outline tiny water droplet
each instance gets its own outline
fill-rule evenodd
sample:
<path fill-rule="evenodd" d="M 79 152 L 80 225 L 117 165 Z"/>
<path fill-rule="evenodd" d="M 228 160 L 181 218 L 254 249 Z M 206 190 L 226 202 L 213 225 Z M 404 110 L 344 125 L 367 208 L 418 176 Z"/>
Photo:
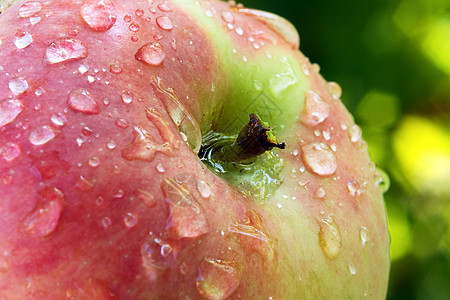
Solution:
<path fill-rule="evenodd" d="M 64 194 L 58 189 L 49 187 L 39 192 L 36 206 L 25 218 L 20 225 L 21 229 L 28 234 L 38 237 L 44 237 L 49 235 L 57 229 L 60 217 L 65 206 L 64 201 Z"/>
<path fill-rule="evenodd" d="M 30 17 L 30 19 L 29 20 L 31 25 L 35 25 L 39 23 L 41 21 L 41 17 L 37 16 L 33 16 L 35 17 Z"/>
<path fill-rule="evenodd" d="M 342 93 L 342 90 L 339 84 L 335 82 L 328 82 L 327 84 L 327 88 L 332 97 L 336 100 L 337 100 L 341 97 Z"/>
<path fill-rule="evenodd" d="M 22 18 L 28 18 L 33 16 L 40 12 L 42 10 L 42 6 L 40 2 L 36 1 L 29 1 L 25 3 L 24 3 L 19 9 L 18 15 Z"/>
<path fill-rule="evenodd" d="M 147 22 L 151 22 L 152 21 L 151 16 L 150 18 L 149 16 L 145 18 L 146 23 Z"/>
<path fill-rule="evenodd" d="M 33 38 L 31 34 L 27 32 L 18 32 L 14 37 L 14 43 L 17 49 L 23 49 L 27 47 L 33 42 Z"/>
<path fill-rule="evenodd" d="M 61 38 L 54 41 L 48 46 L 46 50 L 45 59 L 48 64 L 53 64 L 73 60 L 79 59 L 86 58 L 88 54 L 87 49 L 82 42 L 76 39 L 68 37 L 70 38 Z"/>
<path fill-rule="evenodd" d="M 126 104 L 129 104 L 133 101 L 134 97 L 133 93 L 129 91 L 127 91 L 123 93 L 121 97 L 123 102 Z"/>
<path fill-rule="evenodd" d="M 159 270 L 168 268 L 172 263 L 172 256 L 173 250 L 170 244 L 159 238 L 154 237 L 151 233 L 146 239 L 141 247 L 141 252 L 143 263 L 144 268 L 155 268 Z"/>
<path fill-rule="evenodd" d="M 137 198 L 144 202 L 144 204 L 148 207 L 154 207 L 156 204 L 156 200 L 154 196 L 149 192 L 144 190 L 138 189 L 136 192 Z"/>
<path fill-rule="evenodd" d="M 60 114 L 55 114 L 51 116 L 51 120 L 54 125 L 60 127 L 64 126 L 65 125 L 67 120 L 66 120 L 65 116 L 59 113 Z"/>
<path fill-rule="evenodd" d="M 359 126 L 355 124 L 356 125 L 352 125 L 348 130 L 348 133 L 352 142 L 354 143 L 358 142 L 361 138 L 362 134 L 362 132 Z"/>
<path fill-rule="evenodd" d="M 136 36 L 134 35 L 130 38 L 132 42 L 138 42 L 139 40 L 140 39 Z"/>
<path fill-rule="evenodd" d="M 314 196 L 315 197 L 321 199 L 322 199 L 326 196 L 326 192 L 324 188 L 322 187 L 320 187 L 315 191 Z"/>
<path fill-rule="evenodd" d="M 121 128 L 125 128 L 124 129 L 129 127 L 129 123 L 128 120 L 127 120 L 123 118 L 118 118 L 120 119 L 117 119 L 115 123 L 116 125 L 117 126 Z"/>
<path fill-rule="evenodd" d="M 28 88 L 28 83 L 25 79 L 21 78 L 14 78 L 16 79 L 11 79 L 9 82 L 9 88 L 14 95 L 16 95 L 24 93 Z"/>
<path fill-rule="evenodd" d="M 352 262 L 348 262 L 348 268 L 351 274 L 354 275 L 357 273 L 356 267 L 355 266 Z"/>
<path fill-rule="evenodd" d="M 327 139 L 327 141 L 331 139 L 331 134 L 329 130 L 323 130 L 322 132 L 322 136 L 323 136 L 326 141 Z"/>
<path fill-rule="evenodd" d="M 142 17 L 144 14 L 144 10 L 142 9 L 136 9 L 135 14 L 137 17 Z"/>
<path fill-rule="evenodd" d="M 0 128 L 14 121 L 19 114 L 23 111 L 24 107 L 23 103 L 19 100 L 13 99 L 5 99 L 1 101 L 0 102 Z"/>
<path fill-rule="evenodd" d="M 116 143 L 112 140 L 107 143 L 107 148 L 111 150 L 115 149 L 116 147 Z"/>
<path fill-rule="evenodd" d="M 95 201 L 96 205 L 99 206 L 103 205 L 105 200 L 104 199 L 103 197 L 99 196 Z"/>
<path fill-rule="evenodd" d="M 132 21 L 130 20 L 132 20 L 130 15 L 125 15 L 123 19 L 124 21 L 124 22 L 128 23 Z"/>
<path fill-rule="evenodd" d="M 119 74 L 122 73 L 123 69 L 121 67 L 118 63 L 115 63 L 110 65 L 110 72 L 115 74 Z"/>
<path fill-rule="evenodd" d="M 314 63 L 313 62 L 312 67 L 314 71 L 314 72 L 319 73 L 320 71 L 320 65 L 316 63 Z"/>
<path fill-rule="evenodd" d="M 91 94 L 87 90 L 83 89 L 76 89 L 69 93 L 67 102 L 69 107 L 73 110 L 87 114 L 100 114 L 100 108 L 97 102 Z"/>
<path fill-rule="evenodd" d="M 166 3 L 160 3 L 162 4 L 158 4 L 157 6 L 160 11 L 165 12 L 172 12 L 172 10 L 170 6 Z"/>
<path fill-rule="evenodd" d="M 78 71 L 81 72 L 79 73 L 83 75 L 84 74 L 89 70 L 89 66 L 87 65 L 81 65 L 78 67 Z"/>
<path fill-rule="evenodd" d="M 222 11 L 222 14 L 221 15 L 223 20 L 228 23 L 232 23 L 234 22 L 234 18 L 233 14 L 229 11 Z"/>
<path fill-rule="evenodd" d="M 378 168 L 377 168 L 374 173 L 375 183 L 376 186 L 380 188 L 383 193 L 384 193 L 389 189 L 390 185 L 390 179 L 388 175 L 382 170 Z"/>
<path fill-rule="evenodd" d="M 140 26 L 136 23 L 134 22 L 129 25 L 129 30 L 133 32 L 138 32 L 140 30 Z"/>
<path fill-rule="evenodd" d="M 319 233 L 319 243 L 324 254 L 330 259 L 335 259 L 340 253 L 342 244 L 340 231 L 337 225 L 330 215 L 329 217 L 323 218 L 319 218 L 319 224 L 320 228 Z"/>
<path fill-rule="evenodd" d="M 138 222 L 138 218 L 133 214 L 129 212 L 123 217 L 123 221 L 126 227 L 131 228 L 135 226 Z"/>
<path fill-rule="evenodd" d="M 205 257 L 200 264 L 197 277 L 196 284 L 199 294 L 209 300 L 218 299 L 223 300 L 231 296 L 237 289 L 241 281 L 241 274 L 239 266 L 235 262 Z"/>
<path fill-rule="evenodd" d="M 329 113 L 329 107 L 327 103 L 316 93 L 312 91 L 307 91 L 305 98 L 305 102 L 304 109 L 302 115 L 302 123 L 308 126 L 315 126 L 320 123 L 321 123 L 328 117 Z"/>
<path fill-rule="evenodd" d="M 359 196 L 361 193 L 360 186 L 358 182 L 354 180 L 352 180 L 347 184 L 347 188 L 351 196 L 356 197 L 354 196 Z"/>
<path fill-rule="evenodd" d="M 31 130 L 31 131 L 28 138 L 29 142 L 36 146 L 45 144 L 52 140 L 56 137 L 57 133 L 52 127 L 44 125 L 45 126 L 38 126 Z"/>
<path fill-rule="evenodd" d="M 105 229 L 111 226 L 112 224 L 112 220 L 108 217 L 104 217 L 101 222 L 103 226 Z"/>
<path fill-rule="evenodd" d="M 235 30 L 238 35 L 242 36 L 244 33 L 243 29 L 241 28 L 243 27 L 236 27 Z"/>
<path fill-rule="evenodd" d="M 169 31 L 173 29 L 173 24 L 170 18 L 166 16 L 161 16 L 156 18 L 156 22 L 157 24 L 161 29 Z"/>
<path fill-rule="evenodd" d="M 115 23 L 117 19 L 116 10 L 111 0 L 85 0 L 81 8 L 80 12 L 82 18 L 91 29 L 97 32 L 104 32 L 110 29 Z"/>
<path fill-rule="evenodd" d="M 207 10 L 204 12 L 207 17 L 212 17 L 213 15 L 212 11 L 208 10 Z"/>
<path fill-rule="evenodd" d="M 363 248 L 366 244 L 368 240 L 369 242 L 369 230 L 364 226 L 362 226 L 360 230 L 360 237 L 362 244 Z"/>
<path fill-rule="evenodd" d="M 329 176 L 335 173 L 337 167 L 337 163 L 336 156 L 332 150 L 324 143 L 313 143 L 302 147 L 302 159 L 306 166 L 314 173 L 321 176 Z"/>
<path fill-rule="evenodd" d="M 150 43 L 145 45 L 138 50 L 135 55 L 135 59 L 142 61 L 152 66 L 157 66 L 162 64 L 166 56 L 162 46 L 158 43 L 154 42 L 156 43 Z"/>
<path fill-rule="evenodd" d="M 162 173 L 166 172 L 166 170 L 163 164 L 162 163 L 158 163 L 156 167 L 156 169 L 158 173 Z"/>
<path fill-rule="evenodd" d="M 94 156 L 94 157 L 89 158 L 88 162 L 89 166 L 94 167 L 98 167 L 100 164 L 100 159 L 98 157 Z"/>
<path fill-rule="evenodd" d="M 212 192 L 210 187 L 206 181 L 199 179 L 197 179 L 197 188 L 202 198 L 207 199 L 211 196 Z"/>
<path fill-rule="evenodd" d="M 75 184 L 76 189 L 82 192 L 89 192 L 93 190 L 94 185 L 93 183 L 83 176 L 79 176 L 77 179 L 76 186 Z"/>
<path fill-rule="evenodd" d="M 0 154 L 3 159 L 9 162 L 13 161 L 15 159 L 21 154 L 21 150 L 20 146 L 14 143 L 10 142 L 7 142 L 0 150 Z"/>
<path fill-rule="evenodd" d="M 35 91 L 35 95 L 39 97 L 40 96 L 41 96 L 45 93 L 45 89 L 41 87 L 38 87 Z"/>

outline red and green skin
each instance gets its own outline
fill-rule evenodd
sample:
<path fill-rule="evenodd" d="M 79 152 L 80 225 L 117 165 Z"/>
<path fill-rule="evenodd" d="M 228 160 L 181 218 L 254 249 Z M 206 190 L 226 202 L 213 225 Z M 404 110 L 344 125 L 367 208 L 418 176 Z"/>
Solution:
<path fill-rule="evenodd" d="M 333 98 L 329 86 L 299 51 L 297 41 L 281 36 L 273 25 L 234 5 L 217 1 L 166 1 L 172 12 L 161 12 L 156 5 L 163 2 L 113 0 L 118 19 L 111 29 L 95 33 L 80 17 L 81 1 L 42 1 L 41 21 L 34 25 L 17 14 L 24 1 L 17 1 L 0 15 L 0 66 L 0 100 L 12 98 L 21 100 L 25 107 L 14 121 L 0 128 L 0 147 L 12 141 L 21 147 L 21 155 L 12 161 L 0 161 L 0 208 L 0 262 L 4 264 L 0 276 L 0 299 L 194 299 L 203 297 L 197 286 L 199 266 L 205 257 L 233 262 L 239 271 L 239 284 L 227 298 L 232 299 L 322 299 L 382 299 L 386 295 L 389 266 L 389 238 L 382 192 L 374 180 L 376 170 L 362 141 L 354 143 L 341 125 L 353 126 L 353 119 L 341 102 Z M 156 75 L 164 88 L 171 88 L 205 133 L 211 129 L 231 133 L 227 125 L 237 117 L 246 120 L 249 113 L 262 113 L 251 103 L 262 92 L 254 87 L 255 80 L 262 84 L 262 91 L 274 101 L 280 110 L 263 120 L 276 129 L 278 141 L 286 142 L 286 150 L 273 150 L 283 162 L 280 187 L 265 199 L 259 199 L 234 187 L 205 167 L 188 145 L 184 143 L 164 104 L 167 99 L 152 86 L 151 81 Z M 165 179 L 181 175 L 205 181 L 211 187 L 211 196 L 204 200 L 192 184 L 189 188 L 201 207 L 209 228 L 209 232 L 193 238 L 179 238 L 167 230 L 167 220 L 170 212 L 163 187 Z M 123 152 L 135 139 L 135 126 L 143 127 L 157 144 L 162 144 L 161 131 L 147 118 L 148 108 L 156 110 L 167 123 L 172 135 L 167 152 L 157 152 L 151 161 L 123 159 Z M 45 236 L 36 236 L 23 229 L 23 222 L 36 207 L 43 194 L 55 188 L 63 194 L 63 205 L 54 230 Z M 176 255 L 166 270 L 151 281 L 142 260 L 141 247 L 150 231 L 170 242 Z M 305 165 L 302 156 L 302 148 L 313 142 L 336 144 L 337 171 L 331 176 L 319 176 L 307 168 L 293 176 L 292 169 L 301 170 Z M 45 49 L 57 38 L 73 36 L 89 49 L 86 58 L 50 65 L 44 62 Z M 305 94 L 309 90 L 319 94 L 330 107 L 328 119 L 313 127 L 301 123 Z M 332 216 L 340 231 L 342 243 L 339 255 L 329 259 L 320 246 L 321 217 Z M 27 140 L 31 129 L 39 125 L 51 125 L 50 116 L 62 112 L 67 120 L 54 139 L 37 147 Z M 68 93 L 77 88 L 84 88 L 97 98 L 101 111 L 97 114 L 84 114 L 67 108 Z M 246 219 L 250 211 L 260 217 L 254 226 L 269 240 L 262 246 L 255 246 L 261 241 L 236 238 L 229 230 L 231 225 Z M 136 51 L 146 43 L 154 42 L 155 33 L 164 36 L 159 42 L 167 55 L 161 66 L 151 66 L 135 58 Z M 26 78 L 29 86 L 25 93 L 14 96 L 8 87 L 9 81 L 16 76 Z M 25 30 L 34 36 L 31 45 L 19 51 L 13 43 L 15 33 Z M 296 81 L 281 90 L 269 80 L 287 71 Z M 347 185 L 349 181 L 365 182 L 364 193 L 356 197 L 350 196 Z M 223 11 L 233 14 L 233 26 L 243 28 L 243 36 L 229 29 L 221 15 Z M 159 28 L 154 21 L 160 15 L 169 16 L 174 26 L 170 31 Z M 151 208 L 136 197 L 137 190 L 145 190 L 156 200 Z M 87 74 L 103 78 L 91 84 L 77 69 L 81 64 L 90 66 Z M 135 227 L 125 227 L 122 219 L 129 211 L 139 219 Z M 363 225 L 371 236 L 364 247 L 361 243 L 360 230 Z M 134 93 L 133 103 L 124 104 L 121 97 L 125 90 Z M 141 26 L 139 31 L 131 32 L 125 15 Z M 128 119 L 130 125 L 123 129 L 114 124 L 118 118 Z M 314 130 L 331 130 L 331 140 L 326 140 Z M 250 32 L 256 32 L 255 41 L 261 45 L 258 49 L 248 40 Z M 87 165 L 93 155 L 102 162 L 95 168 Z M 327 194 L 319 200 L 313 193 L 322 186 Z M 110 72 L 110 66 L 116 63 L 124 70 L 119 74 Z M 80 175 L 92 184 L 87 188 L 80 187 Z M 116 148 L 108 151 L 106 144 L 111 140 L 116 141 Z M 83 136 L 86 142 L 79 148 L 75 138 Z M 112 221 L 108 228 L 101 225 L 105 216 Z M 42 86 L 46 92 L 39 97 L 33 92 Z M 165 172 L 156 172 L 158 163 L 164 164 Z M 145 11 L 143 18 L 135 15 L 137 8 Z M 356 274 L 349 273 L 349 262 L 355 266 Z M 95 203 L 99 196 L 105 200 L 101 205 Z M 156 8 L 156 15 L 149 11 L 150 6 Z M 151 16 L 152 22 L 146 23 L 145 16 Z M 109 106 L 102 103 L 105 98 L 109 99 Z M 170 46 L 175 38 L 176 50 Z M 82 130 L 87 126 L 93 134 Z M 121 189 L 122 197 L 115 196 Z"/>

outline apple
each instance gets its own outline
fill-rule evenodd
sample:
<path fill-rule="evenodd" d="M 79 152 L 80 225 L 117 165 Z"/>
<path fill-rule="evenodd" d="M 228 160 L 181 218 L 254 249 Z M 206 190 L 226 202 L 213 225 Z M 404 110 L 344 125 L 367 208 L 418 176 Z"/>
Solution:
<path fill-rule="evenodd" d="M 2 11 L 0 21 L 0 299 L 383 299 L 386 294 L 389 269 L 389 241 L 383 197 L 385 179 L 370 159 L 359 129 L 339 99 L 341 94 L 339 85 L 322 79 L 317 65 L 311 63 L 299 51 L 299 37 L 294 27 L 286 20 L 273 14 L 243 7 L 233 2 L 182 0 L 173 1 L 79 0 L 18 1 Z"/>

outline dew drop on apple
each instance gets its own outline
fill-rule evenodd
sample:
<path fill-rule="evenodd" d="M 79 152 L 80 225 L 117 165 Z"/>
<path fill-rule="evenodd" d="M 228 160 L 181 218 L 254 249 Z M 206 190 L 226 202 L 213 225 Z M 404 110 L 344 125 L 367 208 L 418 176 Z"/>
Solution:
<path fill-rule="evenodd" d="M 138 222 L 138 219 L 133 213 L 129 212 L 123 217 L 123 221 L 126 227 L 131 228 L 135 226 Z"/>
<path fill-rule="evenodd" d="M 200 262 L 196 283 L 199 294 L 207 299 L 214 300 L 218 299 L 221 300 L 228 298 L 234 293 L 240 284 L 241 280 L 240 268 L 236 262 L 206 257 Z"/>
<path fill-rule="evenodd" d="M 172 259 L 173 249 L 171 245 L 160 238 L 156 237 L 151 234 L 149 234 L 141 247 L 141 252 L 143 263 L 144 268 L 148 268 L 165 269 L 172 265 Z"/>
<path fill-rule="evenodd" d="M 14 95 L 18 95 L 24 93 L 29 88 L 28 83 L 25 79 L 21 78 L 14 78 L 9 81 L 9 88 Z"/>
<path fill-rule="evenodd" d="M 197 189 L 199 192 L 202 198 L 207 199 L 211 196 L 212 192 L 210 187 L 206 181 L 205 180 L 197 179 Z"/>
<path fill-rule="evenodd" d="M 36 1 L 28 1 L 21 6 L 18 13 L 21 18 L 28 18 L 33 16 L 40 12 L 42 10 L 42 6 L 40 2 Z"/>
<path fill-rule="evenodd" d="M 321 176 L 330 176 L 335 173 L 337 167 L 337 163 L 335 154 L 326 144 L 322 143 L 313 143 L 302 147 L 302 159 L 306 166 L 314 173 Z"/>
<path fill-rule="evenodd" d="M 111 0 L 86 0 L 81 7 L 80 13 L 82 18 L 91 29 L 97 32 L 104 32 L 110 29 L 115 23 L 117 19 L 116 10 Z"/>
<path fill-rule="evenodd" d="M 135 14 L 137 17 L 142 17 L 144 14 L 144 10 L 142 9 L 136 9 Z"/>
<path fill-rule="evenodd" d="M 64 208 L 64 194 L 59 189 L 47 187 L 38 194 L 38 200 L 35 207 L 25 218 L 20 225 L 21 229 L 28 234 L 37 237 L 44 237 L 49 235 L 56 230 L 59 220 Z"/>
<path fill-rule="evenodd" d="M 94 184 L 84 176 L 79 176 L 77 179 L 75 186 L 76 189 L 82 192 L 87 192 L 85 193 L 92 191 Z"/>
<path fill-rule="evenodd" d="M 134 96 L 132 92 L 128 91 L 127 91 L 123 93 L 121 97 L 123 102 L 126 104 L 130 104 L 134 99 Z"/>
<path fill-rule="evenodd" d="M 116 146 L 117 146 L 115 141 L 111 140 L 106 144 L 106 145 L 109 150 L 112 150 L 116 148 Z"/>
<path fill-rule="evenodd" d="M 87 49 L 82 42 L 76 39 L 68 37 L 69 38 L 62 38 L 54 40 L 51 44 L 47 47 L 45 55 L 45 59 L 48 64 L 53 64 L 73 60 L 81 59 L 87 57 L 88 53 Z"/>
<path fill-rule="evenodd" d="M 118 74 L 122 73 L 123 69 L 121 67 L 118 63 L 115 63 L 110 65 L 110 72 L 114 74 Z"/>
<path fill-rule="evenodd" d="M 104 217 L 101 221 L 102 226 L 106 229 L 107 228 L 111 226 L 112 224 L 112 220 L 108 217 Z"/>
<path fill-rule="evenodd" d="M 129 127 L 129 123 L 128 120 L 127 120 L 123 118 L 120 118 L 115 121 L 116 126 L 120 127 L 118 128 L 122 128 L 124 129 Z"/>
<path fill-rule="evenodd" d="M 368 227 L 362 226 L 360 230 L 360 238 L 363 248 L 369 240 L 369 230 L 366 228 Z"/>
<path fill-rule="evenodd" d="M 21 154 L 21 150 L 20 146 L 14 143 L 10 142 L 8 142 L 1 148 L 0 149 L 0 155 L 5 161 L 10 162 L 16 159 Z"/>
<path fill-rule="evenodd" d="M 137 51 L 135 55 L 135 59 L 142 61 L 152 66 L 157 66 L 162 64 L 166 56 L 162 46 L 158 43 L 154 42 L 156 43 L 149 43 L 143 46 Z"/>
<path fill-rule="evenodd" d="M 320 228 L 319 233 L 319 244 L 324 254 L 330 259 L 335 259 L 340 253 L 342 244 L 340 231 L 338 226 L 335 222 L 331 216 L 324 218 L 319 218 L 319 224 Z"/>
<path fill-rule="evenodd" d="M 323 187 L 319 187 L 319 189 L 318 187 L 314 193 L 314 197 L 319 199 L 323 199 L 326 195 L 326 192 L 324 188 Z"/>
<path fill-rule="evenodd" d="M 143 202 L 146 206 L 150 208 L 155 206 L 156 204 L 156 200 L 152 193 L 148 191 L 140 189 L 139 188 L 136 192 L 136 194 L 137 198 Z"/>
<path fill-rule="evenodd" d="M 51 116 L 51 120 L 54 125 L 58 127 L 62 127 L 66 124 L 67 120 L 66 120 L 65 116 L 59 113 L 58 114 L 54 114 Z"/>
<path fill-rule="evenodd" d="M 355 143 L 361 140 L 362 132 L 359 126 L 355 124 L 348 128 L 348 133 L 350 137 L 350 140 L 354 143 Z"/>
<path fill-rule="evenodd" d="M 31 25 L 35 25 L 39 23 L 41 21 L 41 17 L 37 16 L 32 16 L 34 17 L 30 17 L 29 20 Z"/>
<path fill-rule="evenodd" d="M 389 177 L 384 171 L 379 168 L 377 168 L 374 173 L 375 185 L 379 188 L 380 188 L 383 193 L 384 193 L 389 189 L 390 185 L 390 181 Z"/>
<path fill-rule="evenodd" d="M 169 31 L 173 29 L 173 24 L 170 18 L 166 16 L 161 16 L 156 18 L 156 22 L 157 24 L 161 29 Z"/>
<path fill-rule="evenodd" d="M 356 275 L 357 271 L 355 266 L 352 262 L 348 262 L 348 269 L 351 275 Z"/>
<path fill-rule="evenodd" d="M 52 127 L 45 125 L 43 126 L 38 126 L 32 129 L 30 133 L 28 138 L 30 143 L 37 146 L 46 144 L 52 140 L 56 137 L 57 133 Z"/>
<path fill-rule="evenodd" d="M 221 16 L 224 21 L 228 23 L 232 23 L 234 22 L 234 18 L 233 14 L 229 11 L 222 11 L 222 12 Z"/>
<path fill-rule="evenodd" d="M 5 99 L 1 101 L 0 102 L 0 128 L 14 121 L 19 114 L 23 111 L 24 107 L 23 103 L 19 100 L 13 99 Z"/>
<path fill-rule="evenodd" d="M 342 93 L 342 90 L 339 84 L 335 82 L 328 82 L 327 84 L 327 88 L 332 97 L 336 100 L 337 100 L 341 97 Z"/>
<path fill-rule="evenodd" d="M 138 32 L 140 30 L 140 26 L 136 23 L 134 22 L 129 25 L 129 30 L 133 32 Z"/>
<path fill-rule="evenodd" d="M 166 3 L 161 3 L 157 5 L 158 9 L 163 12 L 172 12 L 172 8 Z"/>
<path fill-rule="evenodd" d="M 88 164 L 89 166 L 94 167 L 94 168 L 99 166 L 100 164 L 100 159 L 98 157 L 94 156 L 90 158 L 89 157 Z"/>
<path fill-rule="evenodd" d="M 348 191 L 352 197 L 358 196 L 362 193 L 361 192 L 360 186 L 358 182 L 354 180 L 352 180 L 348 182 L 347 187 Z"/>
<path fill-rule="evenodd" d="M 82 66 L 81 64 L 78 68 L 79 73 L 83 75 L 89 70 L 89 66 L 87 65 L 82 64 Z"/>
<path fill-rule="evenodd" d="M 23 49 L 27 47 L 33 42 L 33 38 L 31 34 L 27 32 L 18 32 L 14 37 L 14 43 L 17 49 Z"/>
<path fill-rule="evenodd" d="M 329 113 L 329 105 L 323 100 L 321 96 L 316 93 L 312 91 L 308 91 L 305 96 L 304 109 L 302 115 L 302 123 L 308 126 L 315 126 L 321 123 L 328 117 Z"/>
<path fill-rule="evenodd" d="M 91 94 L 85 89 L 77 89 L 70 92 L 67 102 L 70 109 L 86 114 L 99 114 L 100 110 L 99 106 L 97 102 Z"/>

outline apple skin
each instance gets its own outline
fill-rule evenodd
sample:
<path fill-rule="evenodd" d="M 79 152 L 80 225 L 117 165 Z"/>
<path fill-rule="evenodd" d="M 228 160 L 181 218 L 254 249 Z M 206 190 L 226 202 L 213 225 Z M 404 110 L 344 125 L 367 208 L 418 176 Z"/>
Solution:
<path fill-rule="evenodd" d="M 220 1 L 17 1 L 0 15 L 0 220 L 0 299 L 383 299 L 386 294 L 389 269 L 389 238 L 379 172 L 371 161 L 358 127 L 339 99 L 339 85 L 325 81 L 298 49 L 298 37 L 290 24 L 280 17 Z M 279 171 L 280 184 L 260 197 L 264 185 L 251 192 L 240 187 L 239 175 L 230 183 L 208 169 L 197 156 L 200 134 L 212 129 L 220 132 L 233 133 L 235 124 L 254 111 L 277 130 L 278 140 L 286 142 L 286 149 L 272 151 L 283 167 Z M 262 104 L 272 105 L 267 111 Z"/>

